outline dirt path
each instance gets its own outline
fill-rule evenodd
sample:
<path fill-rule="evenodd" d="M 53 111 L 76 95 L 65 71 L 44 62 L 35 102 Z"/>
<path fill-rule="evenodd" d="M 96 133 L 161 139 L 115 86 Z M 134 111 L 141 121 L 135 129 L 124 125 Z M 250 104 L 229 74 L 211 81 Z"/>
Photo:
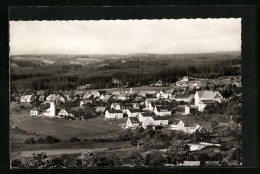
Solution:
<path fill-rule="evenodd" d="M 113 149 L 105 148 L 88 148 L 72 149 L 63 149 L 47 150 L 43 150 L 49 156 L 55 155 L 68 154 L 80 154 L 86 151 L 93 152 L 101 152 L 108 151 L 112 152 L 121 151 L 132 150 L 136 147 L 130 147 L 126 148 Z M 29 150 L 27 151 L 21 151 L 21 156 L 24 157 L 31 157 L 33 153 L 41 151 L 42 150 Z"/>

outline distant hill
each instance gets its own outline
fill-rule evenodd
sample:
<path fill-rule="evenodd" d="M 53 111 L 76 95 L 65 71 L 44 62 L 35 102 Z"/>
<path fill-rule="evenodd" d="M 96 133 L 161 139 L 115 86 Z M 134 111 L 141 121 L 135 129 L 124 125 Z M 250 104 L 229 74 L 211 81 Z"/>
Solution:
<path fill-rule="evenodd" d="M 13 55 L 9 56 L 12 58 L 21 59 L 25 58 L 28 59 L 32 58 L 35 59 L 40 58 L 45 59 L 43 58 L 56 59 L 64 59 L 83 58 L 91 58 L 110 59 L 131 58 L 135 57 L 146 58 L 152 57 L 161 58 L 159 57 L 168 58 L 178 58 L 184 57 L 187 55 L 196 55 L 194 58 L 196 57 L 212 55 L 226 55 L 239 56 L 241 55 L 241 51 L 227 51 L 223 52 L 219 51 L 221 52 L 203 53 L 196 53 L 176 54 L 163 54 L 143 53 L 137 53 L 121 55 L 117 54 L 76 54 L 71 55 L 65 54 L 29 54 Z"/>

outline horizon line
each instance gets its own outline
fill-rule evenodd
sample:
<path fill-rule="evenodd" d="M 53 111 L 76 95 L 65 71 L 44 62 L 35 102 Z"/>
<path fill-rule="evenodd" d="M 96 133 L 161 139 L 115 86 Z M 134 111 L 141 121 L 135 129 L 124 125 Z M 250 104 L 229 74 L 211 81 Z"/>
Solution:
<path fill-rule="evenodd" d="M 8 55 L 13 56 L 30 55 L 113 55 L 124 56 L 136 54 L 145 54 L 162 55 L 169 55 L 176 54 L 174 55 L 187 54 L 203 54 L 216 53 L 233 52 L 241 52 L 241 50 L 232 50 L 228 51 L 222 51 L 206 52 L 198 52 L 194 53 L 190 52 L 184 53 L 140 53 L 142 52 L 138 53 L 127 53 L 123 54 L 111 53 L 97 54 L 99 53 L 86 54 L 88 53 L 84 54 L 76 54 L 60 53 L 31 53 L 15 54 L 10 54 Z"/>

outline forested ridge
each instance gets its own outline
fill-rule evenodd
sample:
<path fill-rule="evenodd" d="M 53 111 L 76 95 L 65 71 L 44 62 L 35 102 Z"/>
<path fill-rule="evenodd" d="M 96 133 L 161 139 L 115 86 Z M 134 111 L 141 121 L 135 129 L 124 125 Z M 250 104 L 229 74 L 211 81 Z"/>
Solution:
<path fill-rule="evenodd" d="M 165 83 L 175 83 L 180 77 L 188 75 L 189 76 L 203 78 L 216 78 L 220 76 L 241 75 L 241 64 L 242 60 L 239 53 L 222 54 L 218 53 L 206 54 L 181 54 L 163 55 L 143 54 L 120 56 L 109 55 L 105 56 L 69 56 L 62 57 L 62 55 L 56 55 L 53 57 L 50 55 L 23 55 L 18 58 L 15 56 L 10 56 L 11 90 L 18 90 L 28 89 L 37 90 L 47 89 L 64 90 L 74 89 L 78 86 L 88 83 L 92 84 L 93 88 L 98 88 L 115 87 L 116 85 L 112 83 L 112 78 L 118 78 L 123 84 L 127 83 L 132 87 L 136 86 L 149 85 L 161 79 Z M 47 64 L 42 61 L 47 59 L 54 62 Z"/>

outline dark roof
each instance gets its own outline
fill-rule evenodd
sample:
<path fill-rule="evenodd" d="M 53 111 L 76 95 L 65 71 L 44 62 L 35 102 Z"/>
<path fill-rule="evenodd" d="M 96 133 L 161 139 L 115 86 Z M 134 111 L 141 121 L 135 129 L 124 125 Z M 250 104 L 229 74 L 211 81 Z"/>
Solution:
<path fill-rule="evenodd" d="M 130 121 L 133 123 L 139 123 L 138 119 L 135 117 L 129 117 Z"/>
<path fill-rule="evenodd" d="M 108 110 L 109 113 L 124 113 L 120 110 Z"/>
<path fill-rule="evenodd" d="M 129 110 L 131 113 L 138 112 L 145 112 L 141 109 L 129 109 Z"/>
<path fill-rule="evenodd" d="M 124 103 L 126 104 L 122 103 L 121 106 L 123 108 L 133 108 L 133 104 L 131 103 Z"/>
<path fill-rule="evenodd" d="M 165 117 L 164 117 L 156 116 L 158 117 L 153 117 L 154 120 L 169 120 Z"/>
<path fill-rule="evenodd" d="M 182 120 L 178 119 L 176 119 L 172 121 L 172 124 L 176 125 Z"/>
<path fill-rule="evenodd" d="M 212 104 L 216 102 L 213 100 L 200 100 L 205 104 Z"/>
<path fill-rule="evenodd" d="M 168 103 L 164 101 L 160 101 L 159 100 L 155 101 L 151 101 L 151 103 L 152 107 L 159 106 L 161 106 L 166 104 Z"/>
<path fill-rule="evenodd" d="M 177 99 L 180 99 L 185 98 L 185 99 L 190 97 L 188 96 L 190 95 L 184 94 L 179 94 L 175 95 L 176 100 Z"/>
<path fill-rule="evenodd" d="M 143 115 L 141 116 L 148 117 L 155 117 L 157 115 L 153 112 L 146 112 L 141 114 Z"/>
<path fill-rule="evenodd" d="M 162 111 L 163 110 L 171 111 L 170 110 L 172 109 L 168 107 L 164 105 L 165 106 L 156 106 L 158 112 Z"/>

